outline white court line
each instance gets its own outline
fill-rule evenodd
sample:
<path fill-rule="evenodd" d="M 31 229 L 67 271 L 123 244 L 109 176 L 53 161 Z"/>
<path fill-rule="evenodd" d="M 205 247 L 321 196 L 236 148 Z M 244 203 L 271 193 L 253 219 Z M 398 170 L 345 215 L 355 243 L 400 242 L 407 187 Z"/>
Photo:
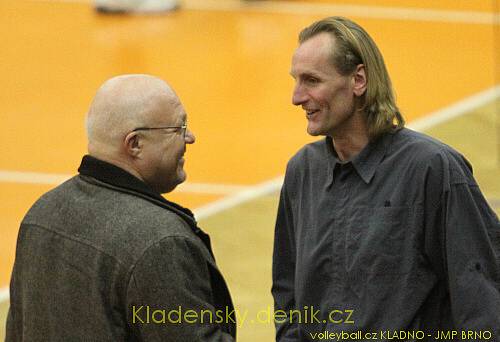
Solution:
<path fill-rule="evenodd" d="M 466 11 L 444 10 L 427 9 L 406 7 L 395 7 L 363 5 L 349 5 L 300 2 L 282 1 L 277 2 L 273 1 L 239 2 L 234 2 L 215 0 L 204 0 L 191 3 L 187 2 L 182 8 L 194 10 L 214 10 L 237 11 L 246 10 L 262 12 L 307 15 L 316 15 L 327 16 L 332 15 L 351 16 L 371 18 L 443 22 L 456 22 L 476 24 L 500 24 L 500 14 L 476 11 Z"/>
<path fill-rule="evenodd" d="M 30 172 L 16 171 L 0 170 L 0 182 L 8 182 L 32 184 L 39 184 L 58 185 L 72 177 L 72 175 L 62 174 L 54 174 Z M 248 189 L 248 186 L 227 184 L 197 183 L 191 183 L 187 182 L 180 185 L 176 190 L 180 192 L 189 193 L 216 194 L 230 194 Z"/>
<path fill-rule="evenodd" d="M 194 213 L 197 219 L 200 219 L 208 217 L 220 212 L 265 195 L 270 194 L 280 189 L 283 182 L 283 177 L 277 177 L 277 178 L 258 184 L 238 193 L 213 202 L 194 210 Z"/>
<path fill-rule="evenodd" d="M 0 288 L 0 303 L 4 302 L 5 301 L 9 300 L 9 287 L 3 287 L 5 288 Z"/>
<path fill-rule="evenodd" d="M 72 175 L 60 174 L 39 173 L 33 172 L 14 171 L 4 170 L 0 170 L 0 182 L 11 182 L 18 183 L 37 184 L 41 184 L 58 185 L 62 183 L 72 177 Z"/>
<path fill-rule="evenodd" d="M 459 101 L 452 105 L 437 111 L 431 113 L 420 119 L 415 120 L 410 123 L 408 127 L 415 130 L 425 130 L 449 120 L 467 113 L 488 103 L 500 97 L 500 84 L 494 87 Z"/>
<path fill-rule="evenodd" d="M 374 6 L 370 5 L 349 5 L 300 2 L 282 1 L 257 1 L 251 2 L 227 0 L 185 0 L 182 5 L 181 9 L 193 10 L 216 11 L 250 11 L 254 12 L 328 16 L 332 15 L 351 16 L 369 18 L 439 22 L 447 22 L 477 24 L 500 24 L 500 14 L 477 11 L 467 11 L 445 10 L 405 7 Z M 91 6 L 90 0 L 29 0 L 34 2 L 88 3 Z"/>
<path fill-rule="evenodd" d="M 229 184 L 201 183 L 194 183 L 186 182 L 179 185 L 175 190 L 176 191 L 190 193 L 215 194 L 232 194 L 246 190 L 252 186 L 240 185 Z"/>

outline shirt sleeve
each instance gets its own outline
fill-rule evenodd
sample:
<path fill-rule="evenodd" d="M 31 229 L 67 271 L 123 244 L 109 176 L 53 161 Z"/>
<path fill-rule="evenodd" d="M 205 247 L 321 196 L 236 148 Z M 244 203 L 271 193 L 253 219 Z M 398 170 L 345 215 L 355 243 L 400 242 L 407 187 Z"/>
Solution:
<path fill-rule="evenodd" d="M 280 342 L 295 341 L 299 340 L 298 333 L 298 327 L 296 323 L 290 323 L 290 311 L 295 309 L 295 269 L 296 251 L 294 233 L 294 223 L 291 202 L 287 188 L 287 179 L 286 179 L 281 191 L 276 223 L 275 232 L 273 258 L 273 279 L 272 294 L 274 298 L 274 305 L 276 317 L 275 323 L 276 327 L 276 341 Z"/>
<path fill-rule="evenodd" d="M 490 236 L 500 229 L 497 218 L 482 196 L 477 186 L 465 184 L 457 184 L 452 186 L 449 192 L 445 194 L 446 222 L 445 226 L 447 263 L 452 311 L 456 326 L 463 330 L 490 331 L 495 332 L 495 338 L 500 342 L 500 295 L 498 289 L 498 266 L 497 255 L 499 251 L 493 245 Z"/>
<path fill-rule="evenodd" d="M 500 341 L 500 313 L 499 266 L 498 259 L 500 250 L 497 242 L 500 235 L 500 224 L 496 215 L 489 206 L 472 176 L 472 170 L 466 159 L 442 158 L 440 167 L 436 168 L 442 173 L 436 177 L 435 183 L 443 182 L 441 188 L 434 184 L 437 188 L 441 189 L 441 195 L 435 207 L 436 217 L 431 221 L 438 225 L 432 229 L 438 236 L 440 251 L 434 251 L 435 257 L 441 260 L 436 263 L 441 265 L 447 279 L 453 320 L 455 327 L 460 330 L 481 331 L 491 331 L 493 340 Z"/>
<path fill-rule="evenodd" d="M 218 341 L 229 342 L 234 341 L 233 337 L 222 330 L 221 325 L 227 321 L 226 312 L 214 307 L 210 278 L 210 272 L 206 257 L 198 244 L 185 237 L 168 237 L 155 244 L 148 249 L 137 263 L 130 278 L 127 295 L 127 322 L 139 339 L 143 341 Z"/>

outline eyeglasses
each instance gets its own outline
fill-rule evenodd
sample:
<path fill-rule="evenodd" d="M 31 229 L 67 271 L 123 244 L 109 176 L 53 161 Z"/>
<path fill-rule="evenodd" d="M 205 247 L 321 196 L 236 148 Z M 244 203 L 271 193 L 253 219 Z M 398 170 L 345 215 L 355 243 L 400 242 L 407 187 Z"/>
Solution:
<path fill-rule="evenodd" d="M 181 126 L 171 126 L 151 127 L 142 127 L 136 128 L 131 132 L 142 131 L 156 130 L 165 129 L 175 129 L 175 131 L 179 131 L 180 129 L 182 137 L 185 138 L 187 129 L 187 123 L 185 123 Z"/>

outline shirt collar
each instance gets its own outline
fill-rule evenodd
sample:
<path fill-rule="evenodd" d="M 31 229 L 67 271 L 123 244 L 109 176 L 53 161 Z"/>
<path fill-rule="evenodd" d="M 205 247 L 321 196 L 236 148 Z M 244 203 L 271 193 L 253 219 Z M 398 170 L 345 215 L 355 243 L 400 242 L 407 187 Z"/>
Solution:
<path fill-rule="evenodd" d="M 160 194 L 155 192 L 144 182 L 121 168 L 112 164 L 98 159 L 89 155 L 85 155 L 78 170 L 81 175 L 92 177 L 102 182 L 139 193 L 147 197 L 164 203 L 190 217 L 195 222 L 193 213 L 188 209 L 181 206 L 173 202 L 167 200 Z M 194 222 L 188 222 L 192 225 Z"/>
<path fill-rule="evenodd" d="M 366 184 L 370 183 L 375 173 L 378 166 L 381 162 L 386 154 L 389 145 L 393 135 L 392 133 L 386 133 L 381 136 L 375 140 L 368 143 L 358 155 L 353 158 L 352 162 L 354 167 L 360 176 Z"/>
<path fill-rule="evenodd" d="M 378 166 L 386 154 L 389 145 L 393 135 L 392 133 L 386 133 L 375 140 L 368 143 L 359 154 L 354 157 L 351 161 L 354 168 L 366 184 L 370 183 L 375 173 Z M 333 141 L 331 137 L 326 137 L 325 140 L 328 152 L 332 156 L 329 159 L 329 164 L 332 174 L 338 166 L 342 164 L 333 145 Z"/>

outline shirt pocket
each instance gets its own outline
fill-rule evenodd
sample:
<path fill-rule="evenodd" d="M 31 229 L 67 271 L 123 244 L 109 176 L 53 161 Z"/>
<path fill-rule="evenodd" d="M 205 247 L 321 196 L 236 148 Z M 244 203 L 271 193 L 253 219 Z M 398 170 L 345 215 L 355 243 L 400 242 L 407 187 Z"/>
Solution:
<path fill-rule="evenodd" d="M 345 268 L 347 272 L 359 277 L 388 276 L 401 274 L 407 272 L 407 265 L 403 261 L 405 253 L 409 254 L 411 246 L 412 216 L 410 207 L 380 207 L 376 208 L 358 207 L 347 209 L 345 239 Z"/>

